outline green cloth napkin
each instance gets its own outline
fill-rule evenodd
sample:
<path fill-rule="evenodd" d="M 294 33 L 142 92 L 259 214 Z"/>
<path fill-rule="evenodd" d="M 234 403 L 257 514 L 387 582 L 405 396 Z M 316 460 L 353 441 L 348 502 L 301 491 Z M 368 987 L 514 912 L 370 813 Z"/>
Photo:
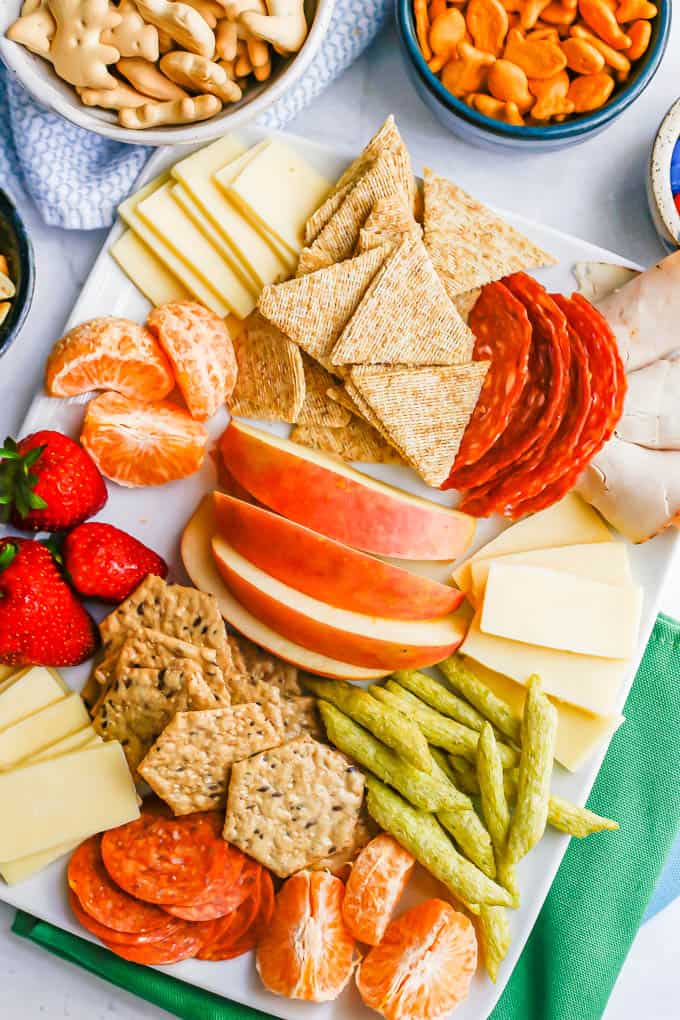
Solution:
<path fill-rule="evenodd" d="M 615 735 L 587 805 L 594 811 L 616 818 L 622 827 L 618 832 L 595 835 L 583 841 L 572 840 L 527 944 L 491 1020 L 595 1020 L 600 1017 L 631 945 L 680 822 L 680 624 L 662 615 L 657 621 L 625 709 L 626 723 Z M 264 1014 L 195 988 L 170 976 L 124 961 L 98 946 L 18 912 L 13 928 L 14 932 L 136 994 L 184 1020 L 256 1020 Z"/>

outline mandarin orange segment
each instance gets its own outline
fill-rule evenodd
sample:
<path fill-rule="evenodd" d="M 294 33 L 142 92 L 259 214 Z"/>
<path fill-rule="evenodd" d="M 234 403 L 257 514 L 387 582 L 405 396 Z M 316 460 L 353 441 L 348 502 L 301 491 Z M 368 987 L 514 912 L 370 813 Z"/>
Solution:
<path fill-rule="evenodd" d="M 360 852 L 354 863 L 347 883 L 343 905 L 343 917 L 347 927 L 357 940 L 370 945 L 377 945 L 382 939 L 392 914 L 402 895 L 415 864 L 415 859 L 390 835 L 380 834 L 368 843 Z"/>
<path fill-rule="evenodd" d="M 195 302 L 185 301 L 168 303 L 153 309 L 146 322 L 170 361 L 180 390 L 192 417 L 201 420 L 209 417 L 224 404 L 233 391 L 237 376 L 237 363 L 230 335 L 224 320 L 208 309 Z"/>
<path fill-rule="evenodd" d="M 175 382 L 169 363 L 150 331 L 144 326 L 124 318 L 103 317 L 86 321 L 66 333 L 55 345 L 47 361 L 45 382 L 47 393 L 52 396 L 68 397 L 95 390 L 114 390 L 126 396 L 148 401 L 160 400 L 174 389 Z"/>
<path fill-rule="evenodd" d="M 432 899 L 419 904 L 389 924 L 381 943 L 371 949 L 357 970 L 356 983 L 364 1003 L 385 1016 L 386 1020 L 434 1020 L 450 1011 L 468 995 L 470 983 L 477 967 L 478 950 L 475 930 L 469 919 L 442 900 Z"/>
<path fill-rule="evenodd" d="M 194 420 L 180 407 L 169 401 L 146 403 L 107 391 L 91 401 L 87 407 L 80 440 L 104 476 L 125 487 L 160 485 L 192 474 L 200 468 L 205 457 L 208 435 L 204 426 Z"/>
<path fill-rule="evenodd" d="M 302 871 L 289 878 L 278 893 L 271 923 L 257 949 L 256 963 L 261 980 L 270 991 L 286 997 L 317 1002 L 333 1000 L 340 994 L 350 979 L 354 966 L 354 939 L 346 928 L 342 918 L 343 882 L 326 871 Z"/>

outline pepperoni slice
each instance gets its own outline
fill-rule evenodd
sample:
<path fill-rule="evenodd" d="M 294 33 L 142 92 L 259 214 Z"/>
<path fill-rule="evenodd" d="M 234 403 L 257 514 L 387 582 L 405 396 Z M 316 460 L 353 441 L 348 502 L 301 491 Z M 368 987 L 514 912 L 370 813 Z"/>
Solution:
<path fill-rule="evenodd" d="M 128 944 L 140 945 L 162 941 L 175 935 L 182 930 L 183 922 L 166 917 L 162 926 L 155 929 L 143 932 L 121 932 L 103 925 L 86 912 L 74 892 L 69 888 L 69 903 L 71 910 L 75 917 L 84 928 L 101 940 L 111 944 Z M 146 904 L 140 904 L 142 908 Z"/>
<path fill-rule="evenodd" d="M 262 879 L 262 897 L 258 914 L 254 922 L 243 935 L 238 938 L 229 949 L 229 954 L 226 958 L 231 959 L 250 951 L 256 948 L 270 924 L 274 912 L 275 898 L 273 883 L 268 872 L 263 872 Z"/>
<path fill-rule="evenodd" d="M 155 813 L 143 813 L 139 819 L 105 833 L 102 838 L 101 851 L 105 868 L 114 882 L 131 895 L 147 902 L 163 905 L 187 905 L 201 900 L 206 894 L 215 875 L 219 874 L 228 850 L 227 845 L 219 835 L 221 820 L 217 812 L 198 813 L 177 818 L 169 818 Z"/>
<path fill-rule="evenodd" d="M 532 336 L 531 325 L 524 307 L 503 283 L 495 282 L 485 285 L 471 313 L 469 324 L 476 337 L 473 359 L 491 361 L 476 407 L 466 429 L 449 478 L 442 488 L 457 487 L 457 471 L 466 465 L 477 462 L 502 434 L 520 397 L 527 380 Z"/>
<path fill-rule="evenodd" d="M 503 283 L 524 306 L 532 326 L 532 342 L 529 360 L 528 378 L 518 402 L 502 435 L 480 460 L 463 468 L 455 474 L 458 488 L 478 487 L 498 478 L 506 468 L 514 467 L 538 448 L 542 452 L 559 426 L 564 411 L 568 388 L 570 350 L 565 316 L 540 284 L 527 274 L 517 273 L 504 279 Z M 459 509 L 466 510 L 465 499 Z"/>
<path fill-rule="evenodd" d="M 234 953 L 233 948 L 240 944 L 258 920 L 261 914 L 262 890 L 267 897 L 270 885 L 273 910 L 273 885 L 268 872 L 256 864 L 255 879 L 248 895 L 234 912 L 215 922 L 214 934 L 210 942 L 206 943 L 199 953 L 198 958 L 204 960 L 226 960 L 247 951 L 246 948 Z"/>
<path fill-rule="evenodd" d="M 179 931 L 162 941 L 145 944 L 124 944 L 102 940 L 108 949 L 122 958 L 135 963 L 153 966 L 169 965 L 197 956 L 204 944 L 211 939 L 215 922 L 190 923 L 182 922 Z"/>
<path fill-rule="evenodd" d="M 191 921 L 203 921 L 221 918 L 235 910 L 249 894 L 257 876 L 253 867 L 247 867 L 248 859 L 238 850 L 227 845 L 227 851 L 222 868 L 213 876 L 204 895 L 192 904 L 185 905 L 165 906 L 165 911 L 172 916 Z"/>
<path fill-rule="evenodd" d="M 589 415 L 591 404 L 591 382 L 587 348 L 577 332 L 568 326 L 571 352 L 570 369 L 570 383 L 566 408 L 559 427 L 541 455 L 531 456 L 516 470 L 510 471 L 503 480 L 489 491 L 486 501 L 466 500 L 468 511 L 477 516 L 482 516 L 491 511 L 513 519 L 523 512 L 517 509 L 523 502 L 536 496 L 545 488 L 560 479 L 573 465 L 581 435 Z"/>
<path fill-rule="evenodd" d="M 74 852 L 69 862 L 67 875 L 69 886 L 84 911 L 104 928 L 126 933 L 161 932 L 168 928 L 168 918 L 160 908 L 138 901 L 115 885 L 104 866 L 100 852 L 101 837 L 96 835 L 82 843 Z"/>
<path fill-rule="evenodd" d="M 557 480 L 548 485 L 534 498 L 526 500 L 515 509 L 517 514 L 535 513 L 555 503 L 570 491 L 589 462 L 611 437 L 622 413 L 627 385 L 625 371 L 616 340 L 604 317 L 582 295 L 574 294 L 570 300 L 559 295 L 554 298 L 567 317 L 569 324 L 579 335 L 587 350 L 591 377 L 591 407 L 580 437 L 578 452 L 568 470 Z"/>

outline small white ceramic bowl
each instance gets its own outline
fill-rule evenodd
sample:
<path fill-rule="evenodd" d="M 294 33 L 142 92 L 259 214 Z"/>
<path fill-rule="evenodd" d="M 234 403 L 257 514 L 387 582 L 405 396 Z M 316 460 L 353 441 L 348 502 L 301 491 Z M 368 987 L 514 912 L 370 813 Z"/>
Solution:
<path fill-rule="evenodd" d="M 680 98 L 671 107 L 664 118 L 659 129 L 652 149 L 647 180 L 647 196 L 651 216 L 660 239 L 668 251 L 675 251 L 680 245 L 680 216 L 674 201 L 671 186 L 671 162 L 674 149 L 680 135 Z"/>
<path fill-rule="evenodd" d="M 251 82 L 240 102 L 225 107 L 218 115 L 207 121 L 140 131 L 122 128 L 117 124 L 115 112 L 84 106 L 73 87 L 59 79 L 48 62 L 5 38 L 6 29 L 19 15 L 23 0 L 0 0 L 0 58 L 30 94 L 44 106 L 51 108 L 75 124 L 117 141 L 156 146 L 207 142 L 241 126 L 264 112 L 301 78 L 314 58 L 329 27 L 335 0 L 304 0 L 309 32 L 301 50 L 287 59 L 275 58 L 271 77 L 264 83 Z"/>

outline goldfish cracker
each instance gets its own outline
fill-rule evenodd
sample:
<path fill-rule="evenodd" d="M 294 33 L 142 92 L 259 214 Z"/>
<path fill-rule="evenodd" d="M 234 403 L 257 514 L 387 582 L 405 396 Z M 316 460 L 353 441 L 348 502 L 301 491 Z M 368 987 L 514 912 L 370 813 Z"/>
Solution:
<path fill-rule="evenodd" d="M 470 0 L 465 13 L 466 24 L 476 48 L 497 57 L 501 55 L 508 28 L 508 18 L 506 10 L 500 0 Z"/>
<path fill-rule="evenodd" d="M 574 112 L 579 113 L 591 112 L 600 108 L 607 102 L 614 88 L 615 83 L 613 78 L 605 72 L 595 74 L 578 76 L 569 84 L 568 99 L 574 104 Z"/>
<path fill-rule="evenodd" d="M 562 48 L 567 58 L 567 67 L 578 74 L 593 74 L 602 71 L 605 65 L 605 57 L 588 40 L 571 37 L 563 41 Z"/>
<path fill-rule="evenodd" d="M 570 85 L 570 80 L 566 70 L 562 70 L 550 78 L 529 80 L 529 88 L 537 100 L 531 110 L 531 117 L 539 121 L 546 121 L 554 117 L 574 113 L 574 103 L 568 96 Z"/>
<path fill-rule="evenodd" d="M 534 98 L 529 89 L 527 77 L 523 70 L 517 65 L 503 59 L 498 59 L 489 70 L 487 84 L 492 97 L 500 101 L 514 103 L 521 114 L 526 113 L 534 104 Z"/>
<path fill-rule="evenodd" d="M 639 20 L 628 26 L 627 31 L 631 41 L 631 46 L 624 52 L 631 61 L 639 59 L 646 51 L 649 45 L 651 37 L 652 27 L 650 22 L 646 20 Z"/>
<path fill-rule="evenodd" d="M 567 26 L 573 24 L 577 16 L 577 9 L 571 9 L 567 8 L 560 2 L 553 1 L 544 8 L 541 16 L 543 21 L 552 25 Z"/>
<path fill-rule="evenodd" d="M 428 39 L 429 35 L 430 23 L 427 0 L 414 0 L 413 7 L 415 22 L 417 39 L 422 55 L 427 62 L 432 58 L 432 52 L 430 48 Z"/>
<path fill-rule="evenodd" d="M 604 0 L 579 0 L 579 13 L 588 26 L 607 44 L 617 51 L 627 48 L 630 44 L 630 40 L 619 24 L 613 11 Z"/>
<path fill-rule="evenodd" d="M 543 10 L 551 3 L 551 0 L 525 0 L 520 11 L 520 25 L 523 30 L 527 31 L 534 28 L 542 14 Z"/>
<path fill-rule="evenodd" d="M 611 47 L 585 26 L 578 24 L 570 27 L 570 36 L 587 40 L 601 53 L 605 60 L 606 64 L 616 71 L 626 75 L 630 72 L 631 64 L 627 56 L 623 53 Z"/>
<path fill-rule="evenodd" d="M 526 38 L 534 40 L 545 40 L 553 42 L 557 45 L 561 45 L 561 41 L 558 29 L 553 26 L 547 26 L 539 23 L 539 25 L 527 34 Z"/>
<path fill-rule="evenodd" d="M 429 19 L 431 23 L 441 14 L 446 12 L 449 8 L 446 0 L 430 0 L 428 11 Z"/>
<path fill-rule="evenodd" d="M 615 11 L 617 21 L 621 24 L 623 24 L 641 19 L 653 19 L 659 11 L 656 6 L 646 0 L 621 0 Z"/>
<path fill-rule="evenodd" d="M 466 29 L 466 22 L 461 12 L 455 8 L 451 8 L 436 16 L 432 22 L 429 33 L 429 44 L 433 54 L 432 58 L 428 61 L 428 65 L 435 74 L 441 70 L 445 64 L 456 57 L 458 45 L 465 37 Z"/>
<path fill-rule="evenodd" d="M 556 43 L 546 39 L 526 38 L 520 30 L 514 29 L 509 32 L 504 54 L 504 58 L 520 66 L 528 78 L 545 79 L 550 78 L 566 67 L 566 58 L 560 46 Z"/>
<path fill-rule="evenodd" d="M 191 123 L 211 118 L 222 109 L 222 104 L 216 96 L 210 94 L 164 102 L 150 102 L 137 109 L 124 108 L 119 111 L 118 120 L 122 127 L 138 130 L 164 125 Z"/>
<path fill-rule="evenodd" d="M 502 102 L 487 94 L 477 93 L 474 97 L 474 108 L 480 113 L 491 118 L 515 125 L 523 125 L 524 121 L 516 104 L 512 102 Z"/>
<path fill-rule="evenodd" d="M 458 47 L 458 54 L 455 60 L 449 61 L 442 70 L 441 81 L 445 88 L 455 96 L 460 98 L 470 92 L 478 92 L 485 86 L 489 69 L 495 63 L 495 58 L 489 53 L 479 50 L 463 40 Z"/>

